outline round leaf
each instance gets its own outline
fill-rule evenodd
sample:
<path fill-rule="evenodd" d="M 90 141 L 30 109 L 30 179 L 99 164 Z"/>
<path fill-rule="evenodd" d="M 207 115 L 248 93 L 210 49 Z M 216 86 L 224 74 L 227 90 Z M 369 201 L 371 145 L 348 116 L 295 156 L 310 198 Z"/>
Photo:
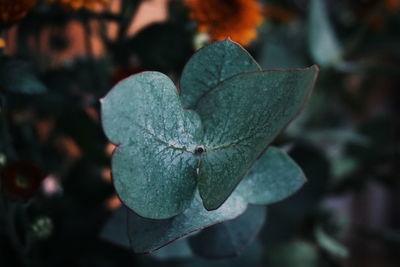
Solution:
<path fill-rule="evenodd" d="M 229 196 L 253 164 L 257 158 L 284 127 L 298 114 L 311 92 L 319 69 L 315 66 L 304 69 L 281 71 L 264 71 L 240 74 L 226 80 L 201 99 L 196 110 L 202 120 L 204 132 L 203 142 L 206 152 L 201 157 L 198 177 L 200 194 L 207 210 L 217 209 Z"/>
<path fill-rule="evenodd" d="M 257 63 L 245 49 L 238 44 L 228 39 L 224 41 L 216 42 L 199 50 L 188 62 L 184 68 L 180 82 L 181 92 L 181 99 L 182 103 L 185 108 L 194 108 L 197 104 L 200 98 L 223 81 L 239 73 L 260 70 L 260 67 Z"/>
<path fill-rule="evenodd" d="M 105 133 L 112 142 L 119 145 L 112 158 L 112 173 L 116 190 L 123 203 L 143 217 L 160 219 L 172 217 L 182 212 L 190 205 L 195 192 L 197 159 L 194 153 L 196 147 L 195 140 L 199 131 L 194 127 L 202 127 L 199 118 L 192 112 L 184 112 L 181 106 L 175 86 L 167 76 L 156 72 L 146 72 L 139 75 L 135 75 L 117 84 L 102 101 L 102 120 Z"/>

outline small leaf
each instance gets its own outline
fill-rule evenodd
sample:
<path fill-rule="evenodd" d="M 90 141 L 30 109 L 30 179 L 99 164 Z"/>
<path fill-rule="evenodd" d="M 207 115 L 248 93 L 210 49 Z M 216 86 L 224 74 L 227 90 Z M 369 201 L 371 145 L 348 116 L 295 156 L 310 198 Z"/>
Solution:
<path fill-rule="evenodd" d="M 102 230 L 100 236 L 102 239 L 124 248 L 129 249 L 130 247 L 129 239 L 127 235 L 127 208 L 123 206 L 112 213 L 110 217 L 107 221 Z"/>
<path fill-rule="evenodd" d="M 330 236 L 325 232 L 321 226 L 317 226 L 314 231 L 314 234 L 317 241 L 320 246 L 329 253 L 333 255 L 334 256 L 342 258 L 347 258 L 349 254 L 349 253 L 348 249 Z"/>
<path fill-rule="evenodd" d="M 189 206 L 193 199 L 196 185 L 196 172 L 197 160 L 193 153 L 196 147 L 195 140 L 198 134 L 198 129 L 193 128 L 202 126 L 199 120 L 192 112 L 184 112 L 179 101 L 176 88 L 170 79 L 161 73 L 153 72 L 146 72 L 139 75 L 135 75 L 119 83 L 102 101 L 102 117 L 104 130 L 109 139 L 116 144 L 121 144 L 117 149 L 112 158 L 112 171 L 116 190 L 123 202 L 141 216 L 155 219 L 169 218 L 182 212 Z"/>
<path fill-rule="evenodd" d="M 153 257 L 162 260 L 182 259 L 191 258 L 194 256 L 190 247 L 188 243 L 187 239 L 180 239 L 167 246 L 163 247 L 152 254 Z"/>
<path fill-rule="evenodd" d="M 277 135 L 299 112 L 309 95 L 315 81 L 318 70 L 317 66 L 308 68 L 289 71 L 264 71 L 241 74 L 226 80 L 201 99 L 196 110 L 202 120 L 204 131 L 203 143 L 207 150 L 201 158 L 198 177 L 199 190 L 206 209 L 212 210 L 218 208 L 229 196 L 262 152 Z"/>
<path fill-rule="evenodd" d="M 284 199 L 295 192 L 305 183 L 306 179 L 300 167 L 283 151 L 275 147 L 270 147 L 257 161 L 250 172 L 238 186 L 235 192 L 239 194 L 251 204 L 260 204 L 265 205 L 280 201 Z"/>
<path fill-rule="evenodd" d="M 212 44 L 201 49 L 195 54 L 193 56 L 186 65 L 183 71 L 180 83 L 181 91 L 181 99 L 182 103 L 185 108 L 194 108 L 201 97 L 223 81 L 237 74 L 244 72 L 261 70 L 257 63 L 246 50 L 236 43 L 229 40 L 225 40 Z"/>
<path fill-rule="evenodd" d="M 152 220 L 141 217 L 130 211 L 128 215 L 128 232 L 132 249 L 137 253 L 150 253 L 188 234 L 211 225 L 227 220 L 235 218 L 244 212 L 247 206 L 241 197 L 233 194 L 218 210 L 212 211 L 208 211 L 204 209 L 201 199 L 197 193 L 196 196 L 191 206 L 182 213 L 170 219 L 164 220 Z"/>
<path fill-rule="evenodd" d="M 311 6 L 309 10 L 309 35 L 308 37 L 310 53 L 315 61 L 317 63 L 323 67 L 328 67 L 336 64 L 340 62 L 341 58 L 341 48 L 339 42 L 336 37 L 335 33 L 329 20 L 328 21 L 329 16 L 328 16 L 325 4 L 325 0 L 311 0 Z"/>
<path fill-rule="evenodd" d="M 220 224 L 215 225 L 201 231 L 200 233 L 189 238 L 189 242 L 193 251 L 200 256 L 210 258 L 219 258 L 230 257 L 238 255 L 253 241 L 258 234 L 264 224 L 266 216 L 266 208 L 263 206 L 255 206 L 253 205 L 248 207 L 245 213 L 244 213 L 237 218 Z"/>
<path fill-rule="evenodd" d="M 0 58 L 0 89 L 13 93 L 29 94 L 29 95 L 45 93 L 47 89 L 32 72 L 28 69 L 26 65 L 21 62 L 7 58 Z"/>

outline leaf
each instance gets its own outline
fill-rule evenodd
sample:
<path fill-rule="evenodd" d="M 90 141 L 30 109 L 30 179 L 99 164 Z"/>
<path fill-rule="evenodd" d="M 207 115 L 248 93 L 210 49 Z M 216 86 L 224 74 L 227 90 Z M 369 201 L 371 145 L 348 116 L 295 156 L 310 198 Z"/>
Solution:
<path fill-rule="evenodd" d="M 101 231 L 100 236 L 102 239 L 110 242 L 121 247 L 129 249 L 130 247 L 129 239 L 127 235 L 127 211 L 126 207 L 122 206 L 111 214 L 110 218 L 109 218 Z"/>
<path fill-rule="evenodd" d="M 329 253 L 333 255 L 334 256 L 342 258 L 347 258 L 349 254 L 349 253 L 348 249 L 330 236 L 323 230 L 322 226 L 318 225 L 314 230 L 314 233 L 316 240 L 321 247 Z"/>
<path fill-rule="evenodd" d="M 181 259 L 192 258 L 193 254 L 189 245 L 187 239 L 181 239 L 177 241 L 172 243 L 167 246 L 163 247 L 152 254 L 153 257 L 162 260 Z"/>
<path fill-rule="evenodd" d="M 202 120 L 204 132 L 203 142 L 206 152 L 201 155 L 198 178 L 199 190 L 206 209 L 211 210 L 218 208 L 233 191 L 257 158 L 284 127 L 297 115 L 309 96 L 317 75 L 318 68 L 314 66 L 309 68 L 289 71 L 264 71 L 239 74 L 225 81 L 201 99 L 196 110 Z"/>
<path fill-rule="evenodd" d="M 282 199 L 297 190 L 305 181 L 303 174 L 299 168 L 284 152 L 277 148 L 271 147 L 263 154 L 247 177 L 243 180 L 234 192 L 228 199 L 219 209 L 212 211 L 206 211 L 202 204 L 202 200 L 198 194 L 191 206 L 184 212 L 171 219 L 155 221 L 143 218 L 131 212 L 129 214 L 129 233 L 133 250 L 137 253 L 148 253 L 166 245 L 171 242 L 188 234 L 209 227 L 220 227 L 215 224 L 225 221 L 231 220 L 246 211 L 247 203 L 264 204 L 269 204 Z M 260 229 L 264 222 L 265 216 L 265 208 L 262 206 L 250 206 L 244 214 L 233 221 L 225 222 L 222 228 L 234 231 L 239 235 L 229 236 L 235 238 L 234 243 L 230 247 L 224 246 L 225 250 L 221 252 L 221 247 L 215 251 L 215 255 L 233 254 L 238 252 L 246 246 L 254 237 Z M 207 238 L 219 239 L 218 231 L 211 230 L 211 233 L 207 234 Z M 268 188 L 270 181 L 279 180 L 279 183 L 274 182 L 271 189 Z M 283 191 L 279 186 L 285 186 L 285 181 L 290 185 Z M 279 192 L 276 194 L 270 193 L 275 189 Z M 240 226 L 246 225 L 245 230 Z M 210 254 L 212 251 L 202 252 Z M 225 231 L 223 234 L 228 238 Z M 264 178 L 266 182 L 260 181 Z M 272 175 L 276 171 L 277 175 Z"/>
<path fill-rule="evenodd" d="M 238 186 L 235 192 L 239 194 L 251 204 L 258 204 L 265 205 L 280 201 L 297 191 L 306 181 L 305 175 L 299 166 L 283 151 L 275 147 L 270 147 L 258 160 L 250 172 Z"/>
<path fill-rule="evenodd" d="M 104 131 L 111 142 L 119 145 L 112 158 L 112 171 L 116 190 L 123 202 L 141 216 L 149 218 L 169 218 L 182 212 L 189 206 L 193 199 L 196 185 L 196 157 L 191 151 L 195 150 L 195 137 L 197 133 L 195 127 L 200 127 L 199 119 L 195 117 L 194 112 L 183 112 L 175 86 L 167 76 L 156 72 L 146 72 L 139 75 L 135 75 L 119 83 L 102 101 L 102 116 Z"/>
<path fill-rule="evenodd" d="M 324 0 L 311 0 L 311 6 L 309 10 L 309 16 L 308 20 L 309 24 L 309 36 L 308 34 L 309 47 L 311 55 L 317 64 L 321 65 L 323 67 L 328 67 L 336 64 L 340 62 L 342 53 L 341 48 L 339 42 L 336 37 L 335 33 L 329 20 L 328 21 L 329 16 L 328 16 Z"/>
<path fill-rule="evenodd" d="M 8 92 L 15 93 L 29 94 L 29 95 L 45 93 L 48 90 L 31 71 L 27 67 L 25 64 L 19 61 L 8 59 L 10 58 L 0 58 L 0 88 Z"/>
<path fill-rule="evenodd" d="M 102 101 L 102 118 L 104 131 L 111 142 L 118 145 L 112 159 L 112 170 L 116 191 L 123 202 L 140 216 L 155 219 L 168 219 L 181 213 L 191 204 L 197 185 L 205 208 L 209 210 L 215 210 L 223 204 L 239 183 L 256 160 L 285 125 L 297 114 L 309 95 L 319 69 L 315 66 L 310 68 L 285 71 L 258 71 L 239 74 L 221 82 L 213 89 L 208 91 L 200 100 L 195 111 L 191 110 L 184 111 L 178 97 L 176 89 L 171 80 L 164 75 L 156 72 L 146 72 L 132 76 L 118 84 L 114 88 Z"/>
<path fill-rule="evenodd" d="M 236 219 L 212 226 L 201 231 L 200 233 L 189 238 L 189 243 L 193 251 L 200 256 L 210 258 L 220 258 L 236 256 L 240 254 L 243 250 L 246 247 L 255 239 L 264 224 L 266 216 L 266 208 L 263 206 L 257 206 L 251 205 L 246 211 Z"/>
<path fill-rule="evenodd" d="M 199 50 L 188 62 L 183 70 L 180 82 L 181 92 L 181 99 L 182 103 L 185 108 L 194 108 L 201 97 L 223 81 L 237 74 L 250 71 L 256 71 L 262 69 L 246 50 L 236 43 L 229 40 L 216 42 Z"/>
<path fill-rule="evenodd" d="M 212 211 L 208 211 L 204 209 L 201 199 L 197 193 L 196 196 L 191 206 L 182 213 L 172 218 L 165 220 L 152 220 L 141 217 L 132 212 L 129 212 L 128 217 L 128 234 L 131 242 L 131 246 L 135 253 L 150 253 L 188 234 L 203 228 L 238 216 L 244 212 L 247 206 L 241 197 L 233 194 L 218 210 Z"/>

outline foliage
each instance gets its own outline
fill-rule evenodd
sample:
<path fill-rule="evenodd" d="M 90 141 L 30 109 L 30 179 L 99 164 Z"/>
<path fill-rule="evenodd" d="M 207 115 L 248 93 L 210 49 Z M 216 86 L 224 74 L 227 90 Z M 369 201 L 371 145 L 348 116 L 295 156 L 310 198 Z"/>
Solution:
<path fill-rule="evenodd" d="M 39 0 L 0 0 L 0 266 L 211 266 L 346 266 L 365 267 L 398 266 L 399 225 L 397 203 L 399 195 L 398 162 L 399 133 L 398 114 L 400 0 L 306 0 L 198 1 L 168 0 Z M 170 122 L 168 131 L 157 132 L 155 136 L 177 140 L 189 151 L 181 154 L 167 147 L 163 152 L 177 156 L 172 165 L 152 158 L 159 145 L 147 135 L 139 134 L 136 126 L 142 115 L 152 116 L 147 125 Z M 150 177 L 167 187 L 161 189 L 143 182 L 141 191 L 131 182 L 132 172 L 140 172 L 143 156 L 148 154 L 149 169 L 157 175 Z M 260 139 L 248 138 L 250 149 L 209 151 L 212 147 L 227 144 L 249 130 L 258 132 Z M 301 69 L 316 64 L 321 68 L 314 91 L 302 113 L 292 120 L 303 102 L 307 86 L 297 86 L 300 79 L 309 84 L 315 69 Z M 279 110 L 291 111 L 281 121 L 268 119 L 280 114 Z M 285 88 L 275 91 L 281 98 L 263 92 L 261 88 Z M 182 157 L 192 164 L 182 164 L 179 173 L 169 167 L 179 168 Z M 276 80 L 294 82 L 289 86 L 275 85 Z M 265 69 L 296 69 L 300 71 L 261 71 Z M 150 91 L 149 80 L 160 81 Z M 189 136 L 182 137 L 182 129 L 190 129 Z M 119 145 L 113 157 L 111 152 L 116 148 L 108 139 Z M 224 175 L 223 183 L 218 180 L 217 172 Z M 142 138 L 155 146 L 144 146 Z M 137 255 L 132 252 L 146 253 L 152 251 L 151 255 Z M 141 217 L 137 213 L 151 217 L 158 220 Z M 197 168 L 200 157 L 204 165 Z M 140 99 L 150 99 L 145 105 Z M 200 13 L 204 7 L 211 11 Z M 170 193 L 179 188 L 179 194 Z"/>

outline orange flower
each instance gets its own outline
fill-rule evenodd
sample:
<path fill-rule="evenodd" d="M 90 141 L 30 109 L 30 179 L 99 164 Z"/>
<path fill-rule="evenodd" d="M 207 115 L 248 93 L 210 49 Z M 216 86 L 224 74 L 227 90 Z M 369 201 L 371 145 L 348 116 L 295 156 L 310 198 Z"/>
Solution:
<path fill-rule="evenodd" d="M 388 11 L 395 12 L 399 10 L 400 10 L 400 0 L 386 0 L 385 2 L 385 6 Z"/>
<path fill-rule="evenodd" d="M 36 5 L 37 1 L 38 0 L 0 0 L 0 26 L 3 27 L 8 26 L 17 22 L 27 15 L 27 13 Z"/>
<path fill-rule="evenodd" d="M 73 10 L 78 10 L 84 8 L 90 10 L 94 10 L 99 6 L 104 6 L 108 4 L 109 4 L 110 0 L 46 0 L 49 1 L 47 2 L 60 4 L 62 6 L 66 9 Z"/>
<path fill-rule="evenodd" d="M 256 0 L 186 0 L 185 2 L 190 11 L 190 18 L 198 22 L 198 31 L 204 33 L 208 33 L 212 41 L 216 41 L 223 40 L 229 37 L 233 40 L 243 45 L 247 45 L 257 37 L 257 32 L 256 28 L 260 25 L 263 19 L 261 7 L 259 5 Z"/>

